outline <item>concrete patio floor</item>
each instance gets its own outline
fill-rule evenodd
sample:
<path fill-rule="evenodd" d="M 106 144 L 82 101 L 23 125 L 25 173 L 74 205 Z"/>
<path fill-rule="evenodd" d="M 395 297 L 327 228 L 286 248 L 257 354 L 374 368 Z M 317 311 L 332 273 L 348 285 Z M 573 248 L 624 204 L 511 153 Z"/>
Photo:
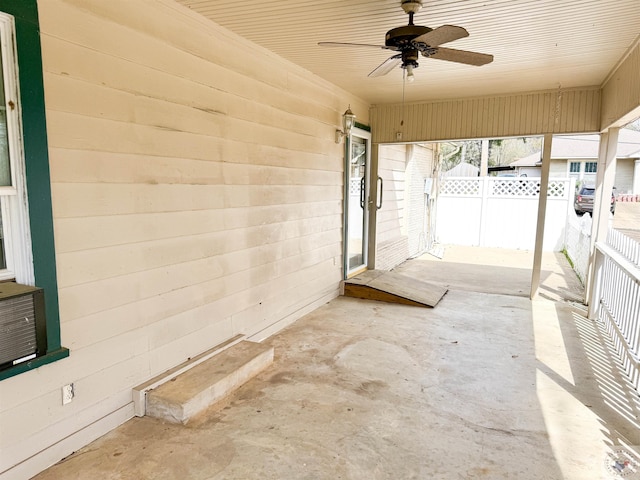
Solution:
<path fill-rule="evenodd" d="M 598 324 L 586 319 L 580 303 L 580 285 L 561 255 L 545 254 L 541 297 L 531 302 L 528 297 L 532 255 L 528 252 L 447 247 L 443 260 L 427 255 L 407 262 L 395 271 L 450 285 L 450 290 L 436 308 L 430 309 L 339 297 L 265 341 L 275 346 L 275 364 L 238 390 L 223 407 L 212 408 L 184 427 L 137 417 L 36 477 L 40 480 L 61 479 L 412 479 L 597 479 L 616 478 L 608 466 L 606 453 L 640 443 L 638 397 L 624 377 Z"/>

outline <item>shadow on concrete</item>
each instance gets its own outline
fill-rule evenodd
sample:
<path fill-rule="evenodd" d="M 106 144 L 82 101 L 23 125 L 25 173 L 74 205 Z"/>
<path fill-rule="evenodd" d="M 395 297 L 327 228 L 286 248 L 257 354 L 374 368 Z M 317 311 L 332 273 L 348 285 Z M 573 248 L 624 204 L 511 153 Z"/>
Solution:
<path fill-rule="evenodd" d="M 612 343 L 603 326 L 599 322 L 586 319 L 586 310 L 576 306 L 557 302 L 537 309 L 534 303 L 534 329 L 536 333 L 536 346 L 538 370 L 538 393 L 554 453 L 566 477 L 569 469 L 565 466 L 575 463 L 592 464 L 593 476 L 588 478 L 623 478 L 633 474 L 640 465 L 640 456 L 637 449 L 640 444 L 640 399 L 623 370 Z M 614 472 L 612 458 L 619 456 L 621 451 L 633 463 L 626 471 Z M 555 344 L 557 351 L 552 354 L 543 347 Z M 616 473 L 625 475 L 618 477 Z"/>

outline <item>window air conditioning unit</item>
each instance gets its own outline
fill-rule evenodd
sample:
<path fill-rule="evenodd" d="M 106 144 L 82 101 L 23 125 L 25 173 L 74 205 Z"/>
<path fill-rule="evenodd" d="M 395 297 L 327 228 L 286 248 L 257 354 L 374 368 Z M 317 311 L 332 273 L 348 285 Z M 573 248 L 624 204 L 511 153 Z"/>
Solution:
<path fill-rule="evenodd" d="M 23 285 L 12 282 L 0 283 L 0 370 L 2 370 L 37 357 L 46 353 L 46 329 L 44 299 L 44 293 L 42 289 L 35 287 Z"/>

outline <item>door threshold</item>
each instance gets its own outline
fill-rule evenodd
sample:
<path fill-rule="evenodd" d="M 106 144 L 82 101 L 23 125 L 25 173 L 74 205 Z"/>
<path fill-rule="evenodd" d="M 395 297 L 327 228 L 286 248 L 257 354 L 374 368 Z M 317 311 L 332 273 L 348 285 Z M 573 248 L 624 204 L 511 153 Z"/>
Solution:
<path fill-rule="evenodd" d="M 346 279 L 349 279 L 354 277 L 368 270 L 368 267 L 366 266 L 362 266 L 348 272 L 347 275 Z"/>

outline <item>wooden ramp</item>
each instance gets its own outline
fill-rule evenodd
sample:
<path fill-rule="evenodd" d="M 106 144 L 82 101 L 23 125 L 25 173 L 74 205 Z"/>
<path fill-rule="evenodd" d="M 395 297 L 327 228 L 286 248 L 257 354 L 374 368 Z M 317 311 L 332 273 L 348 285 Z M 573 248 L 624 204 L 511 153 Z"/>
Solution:
<path fill-rule="evenodd" d="M 344 295 L 351 297 L 425 307 L 435 307 L 448 290 L 446 287 L 426 282 L 404 275 L 392 272 L 376 270 L 369 270 L 344 282 Z"/>

